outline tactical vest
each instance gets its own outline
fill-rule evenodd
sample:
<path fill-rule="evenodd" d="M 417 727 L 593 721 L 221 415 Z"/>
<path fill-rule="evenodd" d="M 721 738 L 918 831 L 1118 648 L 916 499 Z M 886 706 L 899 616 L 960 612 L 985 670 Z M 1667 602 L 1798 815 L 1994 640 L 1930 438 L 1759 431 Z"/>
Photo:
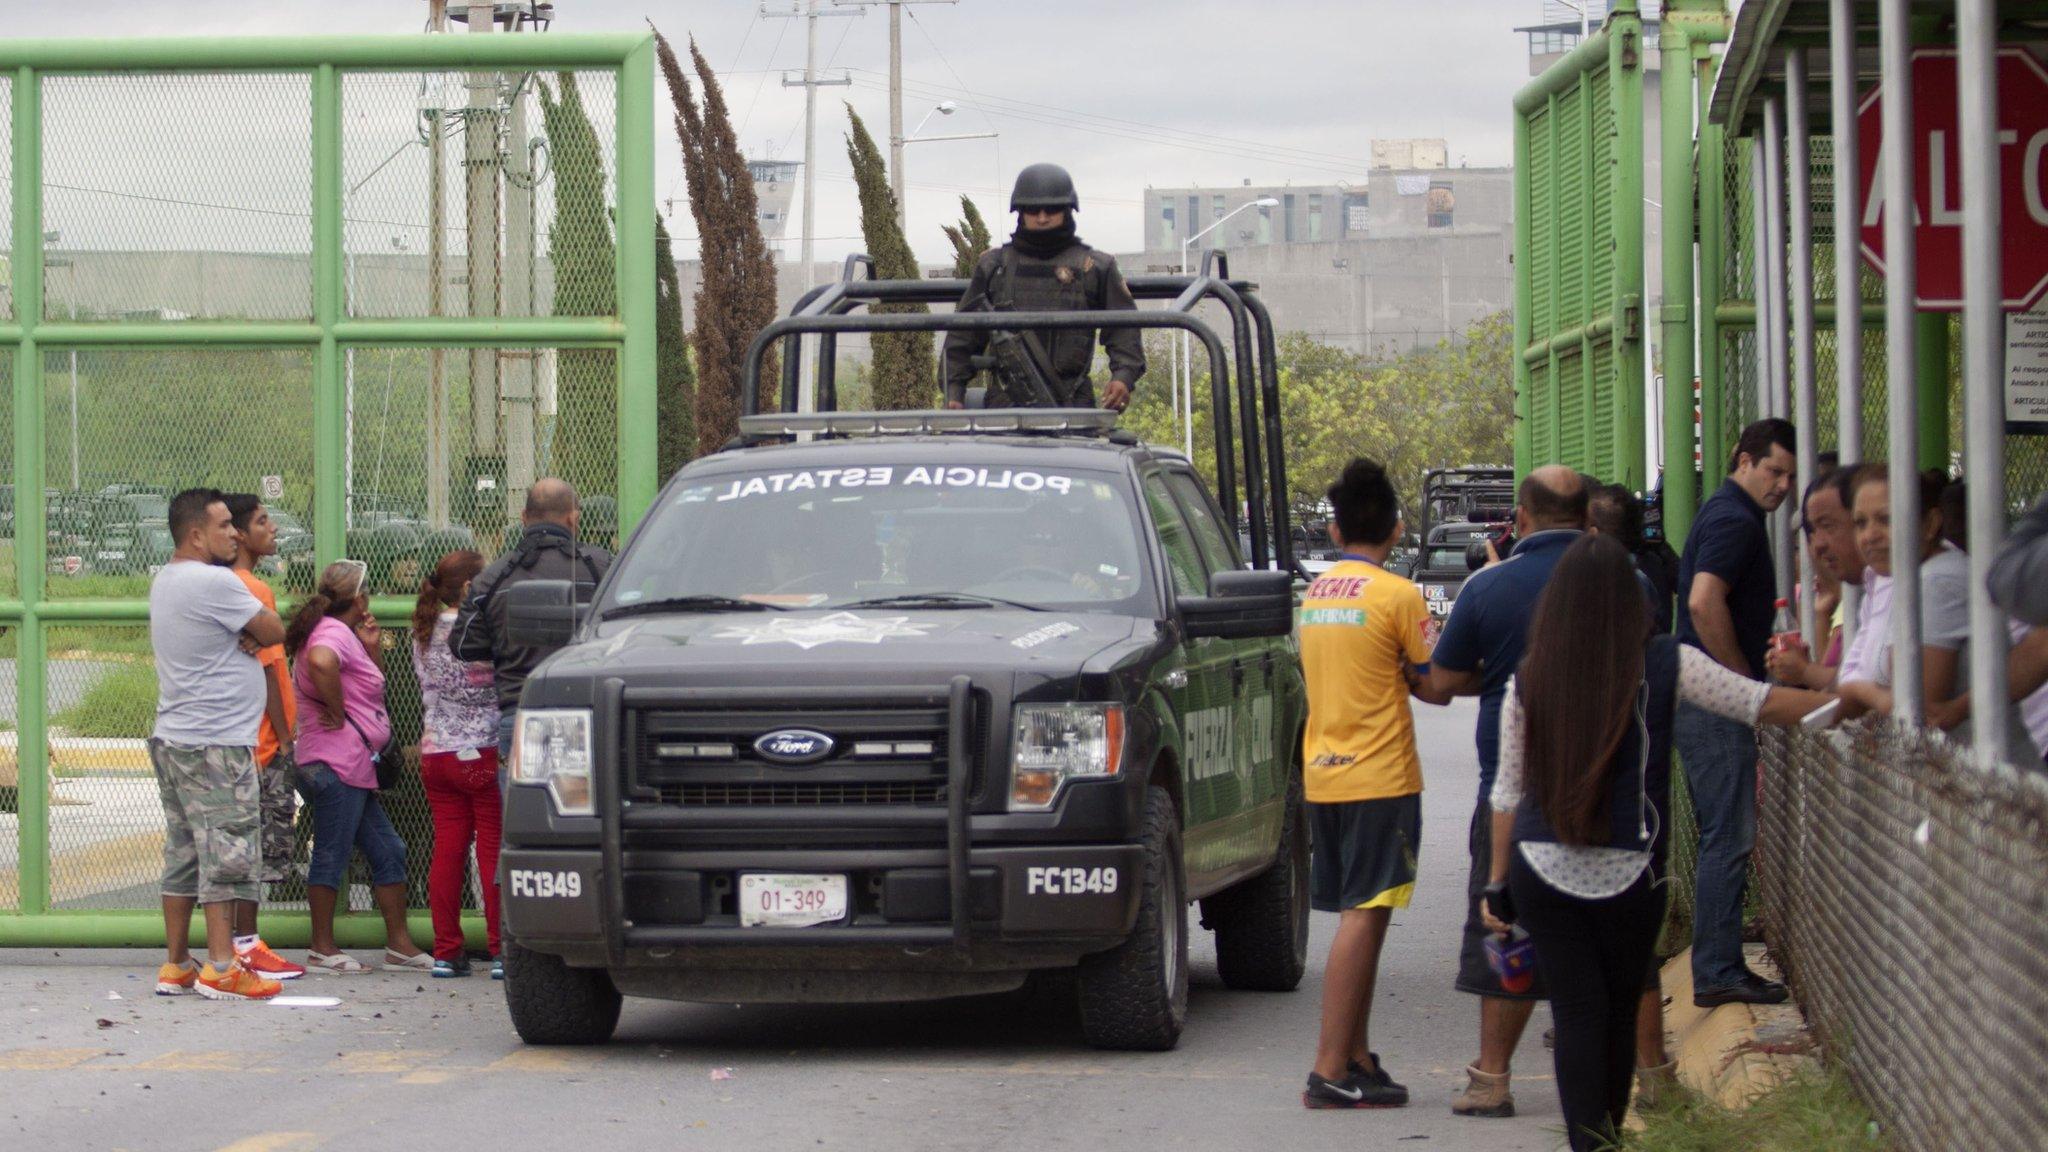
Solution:
<path fill-rule="evenodd" d="M 1005 246 L 991 275 L 989 298 L 996 311 L 1081 311 L 1103 309 L 1106 298 L 1105 272 L 1093 249 L 1076 243 L 1050 259 L 1040 259 L 1019 253 L 1014 247 Z M 1094 361 L 1095 330 L 1084 329 L 1034 330 L 1033 334 L 1046 350 L 1059 378 L 1054 391 L 1066 390 L 1060 401 L 1070 406 L 1093 407 L 1095 402 L 1089 371 Z"/>
<path fill-rule="evenodd" d="M 1679 641 L 1667 635 L 1653 638 L 1646 648 L 1644 681 L 1635 706 L 1635 717 L 1609 766 L 1608 836 L 1591 846 L 1652 850 L 1655 875 L 1665 875 L 1670 797 L 1671 736 L 1677 699 Z M 1534 793 L 1526 789 L 1515 815 L 1512 837 L 1515 842 L 1556 842 L 1557 837 L 1542 812 Z"/>

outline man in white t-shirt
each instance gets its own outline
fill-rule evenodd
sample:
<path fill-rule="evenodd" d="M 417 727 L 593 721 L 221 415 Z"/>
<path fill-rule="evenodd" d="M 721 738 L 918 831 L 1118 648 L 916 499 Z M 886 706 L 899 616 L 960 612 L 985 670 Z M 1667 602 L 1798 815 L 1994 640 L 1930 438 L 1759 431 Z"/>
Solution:
<path fill-rule="evenodd" d="M 221 491 L 191 488 L 171 499 L 168 520 L 176 547 L 171 560 L 151 581 L 150 630 L 159 685 L 157 715 L 149 747 L 166 821 L 162 897 L 168 959 L 159 972 L 155 991 L 162 995 L 197 994 L 223 1000 L 270 999 L 280 986 L 250 971 L 237 956 L 233 931 L 238 902 L 254 903 L 258 899 L 259 790 L 253 753 L 267 695 L 257 649 L 282 642 L 285 628 L 276 613 L 265 608 L 230 569 L 240 542 Z M 195 904 L 204 911 L 209 963 L 199 967 L 189 954 L 189 928 Z"/>

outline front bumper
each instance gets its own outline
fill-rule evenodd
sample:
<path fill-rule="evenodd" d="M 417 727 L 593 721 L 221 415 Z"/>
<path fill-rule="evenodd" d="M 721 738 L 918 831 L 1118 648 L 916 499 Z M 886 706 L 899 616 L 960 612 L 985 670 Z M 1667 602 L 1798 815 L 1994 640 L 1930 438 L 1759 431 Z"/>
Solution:
<path fill-rule="evenodd" d="M 928 849 L 726 849 L 695 851 L 628 851 L 622 854 L 621 912 L 608 917 L 603 898 L 611 890 L 599 850 L 506 849 L 501 856 L 502 913 L 507 930 L 525 947 L 562 956 L 573 964 L 629 967 L 684 962 L 700 967 L 750 967 L 773 963 L 770 953 L 802 953 L 805 966 L 989 968 L 1002 969 L 1047 966 L 1116 945 L 1134 926 L 1143 875 L 1143 849 L 1137 844 L 973 847 L 966 853 L 964 922 L 956 932 L 948 852 Z M 850 911 L 841 922 L 798 928 L 740 927 L 735 903 L 739 875 L 752 872 L 825 873 L 847 876 Z"/>

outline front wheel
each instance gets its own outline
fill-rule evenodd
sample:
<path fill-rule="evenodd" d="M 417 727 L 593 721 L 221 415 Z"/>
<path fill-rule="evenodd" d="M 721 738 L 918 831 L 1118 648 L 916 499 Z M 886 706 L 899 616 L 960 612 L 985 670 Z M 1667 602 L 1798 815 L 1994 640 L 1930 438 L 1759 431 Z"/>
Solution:
<path fill-rule="evenodd" d="M 605 970 L 569 967 L 559 956 L 532 952 L 508 937 L 504 942 L 506 1002 L 516 1031 L 525 1043 L 539 1045 L 591 1046 L 608 1042 L 614 1032 L 621 1010 L 622 998 Z"/>
<path fill-rule="evenodd" d="M 1309 834 L 1299 781 L 1289 788 L 1282 833 L 1274 864 L 1266 871 L 1207 899 L 1203 904 L 1204 920 L 1214 931 L 1219 976 L 1228 988 L 1253 991 L 1292 991 L 1303 978 L 1307 965 L 1310 902 L 1309 883 Z"/>
<path fill-rule="evenodd" d="M 1185 1023 L 1188 993 L 1188 944 L 1179 817 L 1171 795 L 1154 787 L 1147 792 L 1143 820 L 1144 875 L 1137 918 L 1132 935 L 1114 949 L 1084 958 L 1078 972 L 1079 1000 L 1084 1035 L 1092 1046 L 1110 1049 L 1164 1051 L 1174 1047 Z"/>

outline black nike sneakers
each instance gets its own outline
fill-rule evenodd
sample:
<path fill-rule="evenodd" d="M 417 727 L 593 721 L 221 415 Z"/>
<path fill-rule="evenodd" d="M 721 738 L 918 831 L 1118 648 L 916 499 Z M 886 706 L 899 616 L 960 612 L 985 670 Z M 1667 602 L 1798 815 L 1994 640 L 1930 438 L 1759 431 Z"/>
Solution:
<path fill-rule="evenodd" d="M 1375 1053 L 1372 1057 L 1374 1068 L 1368 1069 L 1356 1061 L 1350 1063 L 1345 1076 L 1339 1080 L 1330 1080 L 1311 1071 L 1302 1097 L 1304 1107 L 1311 1109 L 1387 1108 L 1404 1106 L 1410 1101 L 1407 1088 L 1394 1082 Z"/>

